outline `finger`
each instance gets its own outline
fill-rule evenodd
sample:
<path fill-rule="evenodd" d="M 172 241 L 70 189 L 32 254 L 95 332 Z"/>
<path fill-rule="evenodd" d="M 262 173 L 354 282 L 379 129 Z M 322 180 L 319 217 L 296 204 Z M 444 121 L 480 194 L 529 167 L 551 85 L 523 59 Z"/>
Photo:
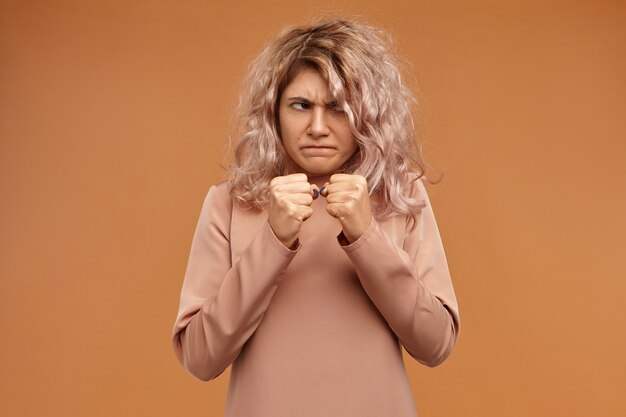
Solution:
<path fill-rule="evenodd" d="M 283 193 L 287 194 L 298 193 L 304 193 L 311 194 L 311 185 L 307 182 L 290 182 L 276 185 L 272 187 L 273 193 Z"/>
<path fill-rule="evenodd" d="M 332 216 L 338 219 L 343 211 L 343 206 L 342 204 L 334 203 L 329 203 L 331 204 L 327 204 L 326 208 L 328 213 Z"/>
<path fill-rule="evenodd" d="M 325 198 L 328 194 L 328 192 L 327 187 L 331 184 L 328 182 L 326 182 L 322 187 L 320 190 L 320 195 L 324 196 Z"/>
<path fill-rule="evenodd" d="M 315 184 L 311 184 L 310 189 L 311 194 L 314 200 L 317 199 L 320 194 L 320 192 L 319 187 Z"/>
<path fill-rule="evenodd" d="M 355 181 L 359 176 L 357 175 L 341 173 L 336 173 L 338 174 L 333 174 L 330 178 L 330 182 L 332 183 L 343 182 L 347 181 L 350 182 Z"/>
<path fill-rule="evenodd" d="M 298 193 L 294 194 L 284 194 L 283 199 L 297 205 L 305 205 L 307 206 L 311 204 L 313 200 L 313 196 L 311 194 L 305 193 Z"/>
<path fill-rule="evenodd" d="M 275 177 L 270 181 L 270 186 L 295 182 L 308 182 L 308 177 L 303 173 L 296 173 L 294 174 L 290 174 L 285 176 L 281 176 Z"/>
<path fill-rule="evenodd" d="M 353 182 L 336 182 L 338 183 L 333 183 L 326 186 L 325 189 L 326 196 L 330 195 L 330 194 L 339 192 L 350 191 L 354 192 L 359 190 L 358 185 Z"/>
<path fill-rule="evenodd" d="M 348 182 L 358 184 L 364 188 L 368 187 L 367 183 L 367 179 L 362 175 L 350 174 L 343 174 L 333 174 L 330 178 L 330 183 L 339 183 Z"/>
<path fill-rule="evenodd" d="M 341 191 L 339 192 L 335 192 L 329 193 L 327 197 L 326 198 L 328 203 L 343 203 L 357 199 L 357 197 L 354 192 L 355 191 Z"/>
<path fill-rule="evenodd" d="M 301 212 L 303 221 L 305 221 L 312 216 L 313 212 L 313 210 L 311 207 L 307 206 L 300 206 L 301 208 Z"/>

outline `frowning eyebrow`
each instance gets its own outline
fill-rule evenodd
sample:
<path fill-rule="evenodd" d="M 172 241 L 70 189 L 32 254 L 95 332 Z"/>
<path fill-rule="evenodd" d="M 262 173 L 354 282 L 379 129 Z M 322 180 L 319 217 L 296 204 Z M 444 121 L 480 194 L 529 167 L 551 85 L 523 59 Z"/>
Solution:
<path fill-rule="evenodd" d="M 294 96 L 296 97 L 289 97 L 288 100 L 290 102 L 302 102 L 308 104 L 315 104 L 309 99 L 304 97 L 298 96 Z M 338 104 L 337 100 L 332 100 L 324 103 L 325 106 L 330 107 L 334 107 L 338 105 Z"/>

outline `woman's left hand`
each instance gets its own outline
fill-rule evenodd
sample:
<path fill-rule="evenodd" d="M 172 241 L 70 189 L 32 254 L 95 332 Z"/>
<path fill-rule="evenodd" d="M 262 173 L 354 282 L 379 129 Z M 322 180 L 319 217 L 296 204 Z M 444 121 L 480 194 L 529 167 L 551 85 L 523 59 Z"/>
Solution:
<path fill-rule="evenodd" d="M 372 216 L 369 197 L 367 181 L 362 175 L 339 174 L 335 174 L 330 177 L 330 182 L 325 185 L 322 195 L 326 197 L 327 203 L 327 212 L 332 216 L 338 219 L 342 226 L 344 235 L 350 244 L 360 238 L 370 225 L 372 221 Z"/>

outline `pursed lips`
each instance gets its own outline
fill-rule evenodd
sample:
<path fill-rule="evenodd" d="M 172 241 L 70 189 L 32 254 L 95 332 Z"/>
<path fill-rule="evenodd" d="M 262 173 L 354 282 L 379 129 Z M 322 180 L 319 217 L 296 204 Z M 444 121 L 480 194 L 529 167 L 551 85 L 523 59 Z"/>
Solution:
<path fill-rule="evenodd" d="M 323 146 L 315 145 L 312 145 L 308 146 L 302 146 L 301 149 L 335 149 L 335 147 L 331 146 Z"/>
<path fill-rule="evenodd" d="M 300 148 L 301 153 L 306 157 L 329 157 L 336 154 L 338 150 L 334 147 L 326 146 L 319 146 L 313 145 L 311 146 L 305 146 Z"/>

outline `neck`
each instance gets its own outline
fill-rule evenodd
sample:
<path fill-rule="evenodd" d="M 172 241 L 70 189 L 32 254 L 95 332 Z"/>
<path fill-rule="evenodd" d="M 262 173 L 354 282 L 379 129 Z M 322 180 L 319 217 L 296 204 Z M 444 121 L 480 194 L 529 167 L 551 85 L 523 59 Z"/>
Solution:
<path fill-rule="evenodd" d="M 319 189 L 320 188 L 326 183 L 330 181 L 330 178 L 332 174 L 311 174 L 309 175 L 308 176 L 308 182 L 317 185 Z"/>

